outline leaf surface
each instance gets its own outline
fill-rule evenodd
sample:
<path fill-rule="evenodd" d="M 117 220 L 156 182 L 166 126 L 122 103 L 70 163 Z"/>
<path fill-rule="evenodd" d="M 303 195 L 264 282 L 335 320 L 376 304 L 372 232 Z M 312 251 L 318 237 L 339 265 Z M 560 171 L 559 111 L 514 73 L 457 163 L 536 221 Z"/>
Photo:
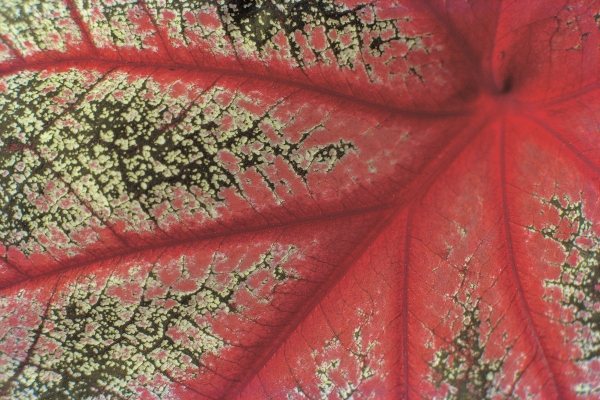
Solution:
<path fill-rule="evenodd" d="M 600 150 L 599 145 L 600 3 L 591 0 L 510 2 L 504 1 L 319 0 L 314 2 L 133 0 L 14 0 L 0 5 L 0 395 L 4 398 L 218 399 L 517 398 L 555 399 L 600 398 Z"/>

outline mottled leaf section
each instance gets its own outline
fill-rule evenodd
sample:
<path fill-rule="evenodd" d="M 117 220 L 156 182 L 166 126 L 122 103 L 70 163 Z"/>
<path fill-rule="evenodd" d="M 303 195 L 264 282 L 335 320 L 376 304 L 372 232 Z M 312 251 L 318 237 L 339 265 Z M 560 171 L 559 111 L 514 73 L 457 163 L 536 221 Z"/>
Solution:
<path fill-rule="evenodd" d="M 516 120 L 510 125 L 515 136 L 529 132 L 530 138 L 514 142 L 507 150 L 509 160 L 520 159 L 526 154 L 536 154 L 542 170 L 514 163 L 507 175 L 510 195 L 513 200 L 509 206 L 512 216 L 516 259 L 527 283 L 525 295 L 532 311 L 532 319 L 541 334 L 540 341 L 547 350 L 548 365 L 554 372 L 556 385 L 565 393 L 573 393 L 583 398 L 596 398 L 599 392 L 597 376 L 600 369 L 598 312 L 600 308 L 599 265 L 598 251 L 600 232 L 598 225 L 600 210 L 599 176 L 595 174 L 592 164 L 581 159 L 542 125 L 522 120 Z M 557 157 L 566 152 L 569 157 Z"/>
<path fill-rule="evenodd" d="M 396 64 L 411 57 L 410 51 L 431 51 L 427 40 L 432 33 L 410 34 L 410 16 L 383 9 L 378 5 L 365 2 L 309 1 L 297 1 L 291 2 L 267 0 L 254 2 L 232 1 L 189 3 L 178 1 L 161 2 L 149 1 L 148 5 L 160 26 L 166 26 L 170 42 L 185 47 L 192 45 L 206 47 L 211 42 L 211 52 L 220 55 L 228 55 L 233 51 L 244 59 L 253 58 L 257 54 L 266 59 L 273 58 L 291 62 L 295 66 L 305 68 L 320 64 L 333 65 L 342 70 L 365 70 L 377 78 L 383 71 L 373 70 L 385 64 Z"/>
<path fill-rule="evenodd" d="M 352 263 L 339 281 L 322 297 L 313 300 L 318 303 L 295 325 L 289 328 L 294 330 L 286 340 L 260 369 L 249 371 L 242 393 L 237 386 L 225 394 L 232 397 L 257 399 L 264 398 L 289 399 L 373 399 L 404 398 L 401 383 L 403 372 L 403 329 L 401 314 L 402 286 L 405 279 L 402 273 L 402 253 L 405 242 L 406 213 L 400 213 L 381 229 L 376 236 L 371 237 L 368 245 L 357 248 L 352 254 Z"/>
<path fill-rule="evenodd" d="M 0 381 L 3 382 L 1 395 L 6 396 L 5 384 L 24 370 L 24 361 L 29 359 L 31 345 L 39 339 L 47 310 L 47 306 L 55 292 L 55 279 L 51 279 L 38 287 L 30 290 L 20 289 L 14 290 L 10 297 L 4 294 L 0 300 L 1 320 L 0 327 L 0 339 L 2 351 L 0 353 Z"/>
<path fill-rule="evenodd" d="M 499 375 L 502 371 L 504 361 L 511 349 L 509 346 L 502 356 L 491 360 L 483 357 L 490 340 L 489 335 L 481 333 L 491 328 L 489 320 L 482 323 L 480 316 L 480 299 L 473 300 L 470 292 L 466 291 L 462 300 L 456 295 L 456 301 L 463 310 L 462 320 L 459 320 L 460 328 L 449 344 L 436 351 L 433 359 L 430 364 L 433 371 L 432 377 L 437 387 L 447 385 L 448 391 L 444 397 L 448 399 L 493 398 L 501 393 L 497 386 Z"/>
<path fill-rule="evenodd" d="M 548 301 L 554 300 L 551 292 L 557 292 L 561 294 L 561 305 L 567 309 L 566 315 L 571 316 L 563 322 L 575 325 L 579 331 L 577 336 L 581 338 L 576 344 L 581 350 L 580 362 L 589 361 L 600 357 L 600 237 L 595 233 L 599 230 L 586 217 L 581 201 L 573 202 L 568 198 L 560 199 L 556 196 L 546 201 L 553 207 L 559 218 L 558 225 L 547 224 L 540 228 L 530 227 L 533 231 L 537 232 L 561 246 L 566 256 L 564 261 L 560 268 L 560 276 L 556 279 L 550 279 L 544 283 L 549 289 Z"/>
<path fill-rule="evenodd" d="M 419 394 L 428 398 L 453 399 L 490 398 L 553 398 L 553 388 L 546 384 L 551 372 L 545 369 L 542 349 L 537 346 L 537 333 L 530 327 L 528 310 L 522 298 L 520 273 L 511 262 L 511 241 L 504 230 L 506 217 L 502 205 L 499 145 L 496 134 L 500 131 L 500 124 L 494 123 L 483 127 L 481 135 L 471 142 L 431 187 L 415 209 L 407 229 L 408 234 L 407 255 L 404 320 L 407 346 L 403 385 L 405 395 L 412 396 Z"/>
<path fill-rule="evenodd" d="M 336 223 L 347 233 L 342 235 L 325 225 L 303 226 L 240 236 L 236 239 L 216 240 L 149 251 L 143 255 L 112 259 L 64 274 L 56 280 L 36 282 L 39 290 L 15 289 L 3 294 L 0 306 L 7 312 L 2 326 L 13 331 L 4 333 L 0 345 L 3 358 L 0 366 L 3 395 L 13 398 L 137 398 L 160 399 L 175 398 L 183 393 L 192 393 L 198 398 L 213 398 L 238 379 L 267 344 L 286 326 L 286 322 L 342 260 L 341 256 L 360 240 L 360 230 L 369 228 L 373 220 L 363 216 Z M 370 344 L 362 342 L 360 329 L 357 333 L 357 351 L 367 352 Z"/>
<path fill-rule="evenodd" d="M 595 398 L 599 397 L 599 264 L 600 178 L 598 143 L 598 6 L 590 0 L 508 2 L 504 1 L 329 0 L 306 1 L 28 0 L 0 4 L 0 326 L 0 396 L 8 398 L 157 399 L 207 398 L 440 399 L 501 398 L 546 399 Z"/>
<path fill-rule="evenodd" d="M 251 68 L 255 71 L 295 81 L 322 85 L 345 94 L 361 93 L 370 99 L 381 101 L 382 97 L 394 104 L 411 106 L 416 102 L 429 104 L 433 98 L 444 99 L 470 86 L 465 73 L 456 68 L 455 44 L 447 40 L 450 33 L 424 10 L 417 1 L 388 1 L 378 2 L 337 0 L 299 1 L 263 0 L 249 2 L 226 0 L 212 1 L 148 0 L 144 1 L 122 0 L 107 2 L 92 0 L 78 0 L 74 3 L 95 45 L 102 54 L 120 59 L 137 60 L 136 54 L 143 50 L 151 60 L 193 66 L 210 66 L 234 70 Z"/>
<path fill-rule="evenodd" d="M 8 0 L 3 2 L 0 8 L 0 37 L 9 42 L 14 51 L 20 56 L 25 57 L 44 52 L 52 52 L 63 53 L 81 45 L 83 38 L 79 27 L 73 19 L 66 2 L 59 0 L 40 1 L 36 0 Z"/>
<path fill-rule="evenodd" d="M 8 42 L 8 40 L 9 39 L 0 37 L 0 63 L 4 63 L 14 61 L 16 58 L 14 51 L 11 48 L 12 43 Z"/>
<path fill-rule="evenodd" d="M 100 73 L 91 71 L 87 72 L 72 71 L 61 74 L 37 73 L 15 75 L 9 79 L 3 80 L 0 101 L 2 135 L 0 139 L 0 185 L 2 196 L 0 236 L 4 249 L 15 246 L 28 253 L 46 251 L 48 247 L 69 241 L 65 233 L 92 226 L 101 224 L 66 186 L 45 155 L 41 145 L 48 136 L 48 131 L 58 118 L 83 99 L 87 92 L 103 77 Z M 74 241 L 78 245 L 85 245 L 86 241 Z M 71 146 L 76 142 L 71 138 Z"/>
<path fill-rule="evenodd" d="M 205 232 L 226 229 L 242 220 L 251 225 L 281 222 L 340 208 L 335 203 L 353 194 L 348 206 L 368 207 L 385 201 L 385 195 L 395 188 L 405 185 L 428 160 L 417 155 L 438 150 L 439 141 L 449 128 L 442 123 L 425 129 L 423 123 L 377 113 L 351 111 L 343 101 L 313 103 L 321 97 L 290 86 L 273 86 L 220 75 L 187 73 L 174 80 L 169 70 L 153 70 L 151 75 L 116 67 L 106 69 L 26 72 L 1 78 L 0 123 L 4 133 L 0 141 L 0 184 L 2 188 L 0 234 L 5 259 L 25 275 L 36 275 L 53 269 L 62 260 L 93 257 L 99 250 L 145 247 L 150 239 L 153 243 L 180 240 Z M 382 188 L 380 182 L 391 179 L 392 183 Z"/>

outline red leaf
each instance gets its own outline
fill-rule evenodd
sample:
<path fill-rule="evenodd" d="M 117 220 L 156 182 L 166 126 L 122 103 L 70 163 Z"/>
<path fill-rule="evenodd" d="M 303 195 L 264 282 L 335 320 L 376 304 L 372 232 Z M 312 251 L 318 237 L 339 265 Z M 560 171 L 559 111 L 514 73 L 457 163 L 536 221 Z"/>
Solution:
<path fill-rule="evenodd" d="M 13 0 L 0 5 L 0 309 L 0 392 L 4 398 L 139 398 L 143 399 L 382 398 L 528 398 L 545 399 L 600 398 L 600 149 L 598 145 L 600 3 L 592 0 L 549 1 L 383 0 L 370 3 L 358 0 L 281 1 Z"/>

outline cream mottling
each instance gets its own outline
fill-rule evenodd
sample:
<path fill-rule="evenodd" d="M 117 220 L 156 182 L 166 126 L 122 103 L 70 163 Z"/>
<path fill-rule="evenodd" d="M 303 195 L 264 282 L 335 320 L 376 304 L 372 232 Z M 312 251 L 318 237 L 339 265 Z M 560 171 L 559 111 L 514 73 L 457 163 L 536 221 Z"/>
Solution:
<path fill-rule="evenodd" d="M 187 381 L 200 374 L 211 373 L 203 367 L 206 356 L 218 354 L 235 344 L 225 339 L 213 329 L 213 324 L 246 311 L 245 308 L 270 299 L 261 292 L 261 285 L 248 285 L 250 280 L 260 277 L 268 292 L 273 294 L 279 286 L 296 279 L 293 270 L 284 266 L 298 254 L 292 245 L 273 244 L 251 261 L 242 253 L 237 260 L 228 260 L 240 266 L 228 272 L 219 272 L 219 263 L 227 262 L 229 257 L 224 253 L 214 252 L 211 264 L 197 266 L 193 256 L 183 255 L 173 258 L 158 259 L 155 263 L 128 261 L 118 267 L 124 271 L 105 275 L 87 274 L 70 283 L 52 300 L 47 313 L 37 311 L 42 320 L 33 322 L 40 327 L 28 330 L 30 337 L 38 333 L 38 340 L 26 339 L 32 347 L 30 359 L 26 359 L 21 372 L 12 378 L 19 362 L 0 364 L 0 375 L 8 385 L 7 395 L 13 398 L 95 398 L 102 395 L 132 398 L 142 390 L 147 390 L 155 398 L 169 398 L 169 382 Z M 0 308 L 18 302 L 23 293 L 15 297 L 1 299 Z M 240 304 L 239 294 L 247 290 L 255 298 Z M 280 275 L 283 267 L 286 271 L 285 276 Z"/>
<path fill-rule="evenodd" d="M 222 191 L 231 187 L 240 198 L 246 199 L 241 177 L 246 171 L 257 171 L 262 178 L 264 187 L 273 192 L 286 182 L 275 181 L 269 168 L 278 158 L 286 163 L 301 182 L 312 172 L 331 171 L 346 153 L 354 150 L 353 144 L 343 140 L 316 145 L 304 145 L 308 141 L 326 131 L 321 124 L 295 141 L 288 139 L 285 130 L 288 117 L 276 116 L 283 99 L 261 99 L 259 93 L 248 94 L 242 90 L 234 90 L 228 100 L 224 95 L 231 91 L 217 82 L 206 88 L 187 84 L 191 91 L 175 96 L 170 90 L 181 82 L 175 81 L 165 88 L 151 78 L 137 78 L 123 72 L 87 73 L 73 71 L 64 73 L 26 73 L 4 78 L 10 91 L 0 95 L 1 121 L 8 133 L 1 140 L 5 148 L 18 148 L 2 159 L 0 185 L 10 196 L 2 208 L 5 218 L 0 223 L 0 239 L 6 244 L 16 246 L 27 255 L 49 245 L 64 249 L 75 249 L 97 237 L 92 232 L 75 240 L 76 235 L 87 227 L 99 227 L 125 221 L 125 231 L 148 232 L 158 227 L 165 228 L 177 221 L 177 210 L 185 208 L 185 215 L 201 214 L 211 218 L 218 215 L 220 207 L 226 206 Z M 264 111 L 251 111 L 246 104 L 263 104 Z M 183 199 L 186 207 L 173 205 Z M 61 240 L 45 240 L 51 236 Z M 54 228 L 59 236 L 50 234 Z M 231 157 L 225 162 L 224 153 Z"/>
<path fill-rule="evenodd" d="M 330 337 L 324 341 L 322 347 L 310 351 L 315 363 L 315 381 L 320 393 L 320 398 L 325 399 L 330 398 L 351 399 L 361 392 L 361 385 L 368 384 L 370 380 L 384 378 L 377 375 L 376 371 L 383 371 L 383 360 L 374 355 L 381 344 L 374 338 L 366 339 L 362 333 L 368 323 L 369 317 L 363 315 L 365 326 L 355 327 L 352 331 L 351 340 L 343 343 L 337 335 Z M 299 398 L 308 398 L 301 387 L 297 390 L 302 394 Z M 306 368 L 302 364 L 297 367 Z M 356 313 L 361 314 L 360 308 Z M 374 398 L 372 395 L 365 398 Z"/>
<path fill-rule="evenodd" d="M 558 214 L 558 225 L 548 224 L 540 227 L 530 226 L 530 231 L 538 233 L 557 244 L 564 254 L 564 259 L 558 266 L 560 273 L 556 279 L 549 279 L 544 282 L 546 289 L 544 299 L 549 302 L 555 302 L 557 290 L 560 295 L 560 303 L 564 311 L 559 315 L 564 323 L 574 329 L 575 335 L 573 341 L 579 350 L 579 354 L 572 355 L 585 369 L 587 364 L 595 363 L 600 355 L 600 290 L 598 286 L 600 279 L 600 238 L 596 233 L 593 222 L 586 215 L 585 204 L 581 201 L 574 201 L 567 196 L 561 197 L 553 195 L 552 199 L 542 201 Z M 597 392 L 599 388 L 595 388 L 589 394 Z M 580 386 L 579 391 L 585 390 Z"/>
<path fill-rule="evenodd" d="M 94 44 L 98 47 L 141 49 L 146 49 L 152 51 L 158 51 L 157 47 L 151 39 L 156 35 L 149 23 L 148 17 L 137 0 L 119 0 L 107 2 L 95 0 L 89 1 L 76 0 L 75 2 L 90 30 L 94 32 Z"/>
<path fill-rule="evenodd" d="M 0 34 L 8 36 L 20 55 L 27 56 L 42 51 L 54 51 L 65 52 L 69 48 L 81 44 L 82 39 L 79 29 L 71 18 L 69 11 L 64 1 L 56 0 L 46 0 L 42 2 L 38 0 L 3 0 L 0 15 Z"/>
<path fill-rule="evenodd" d="M 122 0 L 111 2 L 77 0 L 77 4 L 85 21 L 91 27 L 97 46 L 108 48 L 128 48 L 156 50 L 163 39 L 176 49 L 188 49 L 191 60 L 196 60 L 195 52 L 199 49 L 213 55 L 235 55 L 246 59 L 284 60 L 295 66 L 307 68 L 317 65 L 333 65 L 342 69 L 365 71 L 374 81 L 386 78 L 378 75 L 376 63 L 392 64 L 407 59 L 410 52 L 428 52 L 424 42 L 429 34 L 404 34 L 402 24 L 410 22 L 410 17 L 382 17 L 378 5 L 366 3 L 348 7 L 334 1 L 262 1 L 242 3 L 221 0 L 214 2 L 210 1 L 186 2 L 178 0 L 146 0 L 146 8 L 131 0 Z M 407 73 L 418 74 L 418 64 Z M 153 20 L 162 29 L 158 33 L 153 26 Z"/>
<path fill-rule="evenodd" d="M 474 298 L 473 293 L 477 288 L 471 285 L 464 294 L 458 291 L 454 294 L 454 298 L 463 313 L 456 323 L 456 330 L 451 341 L 437 350 L 429 364 L 431 368 L 431 378 L 437 388 L 443 388 L 446 393 L 444 399 L 485 398 L 494 398 L 494 396 L 507 396 L 501 384 L 503 367 L 512 345 L 508 346 L 504 354 L 498 357 L 490 357 L 485 350 L 490 340 L 490 336 L 494 330 L 494 322 L 481 316 L 488 315 L 490 306 L 484 303 L 478 298 Z"/>

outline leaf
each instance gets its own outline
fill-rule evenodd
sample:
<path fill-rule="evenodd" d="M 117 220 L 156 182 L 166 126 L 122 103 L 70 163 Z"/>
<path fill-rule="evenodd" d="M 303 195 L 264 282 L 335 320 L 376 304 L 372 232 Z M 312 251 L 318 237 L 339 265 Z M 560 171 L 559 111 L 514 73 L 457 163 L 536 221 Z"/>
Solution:
<path fill-rule="evenodd" d="M 0 310 L 0 392 L 3 398 L 42 399 L 394 398 L 517 398 L 560 399 L 600 397 L 600 151 L 598 144 L 600 3 L 590 0 L 510 2 L 506 1 L 328 0 L 309 1 L 8 0 L 0 5 Z"/>

